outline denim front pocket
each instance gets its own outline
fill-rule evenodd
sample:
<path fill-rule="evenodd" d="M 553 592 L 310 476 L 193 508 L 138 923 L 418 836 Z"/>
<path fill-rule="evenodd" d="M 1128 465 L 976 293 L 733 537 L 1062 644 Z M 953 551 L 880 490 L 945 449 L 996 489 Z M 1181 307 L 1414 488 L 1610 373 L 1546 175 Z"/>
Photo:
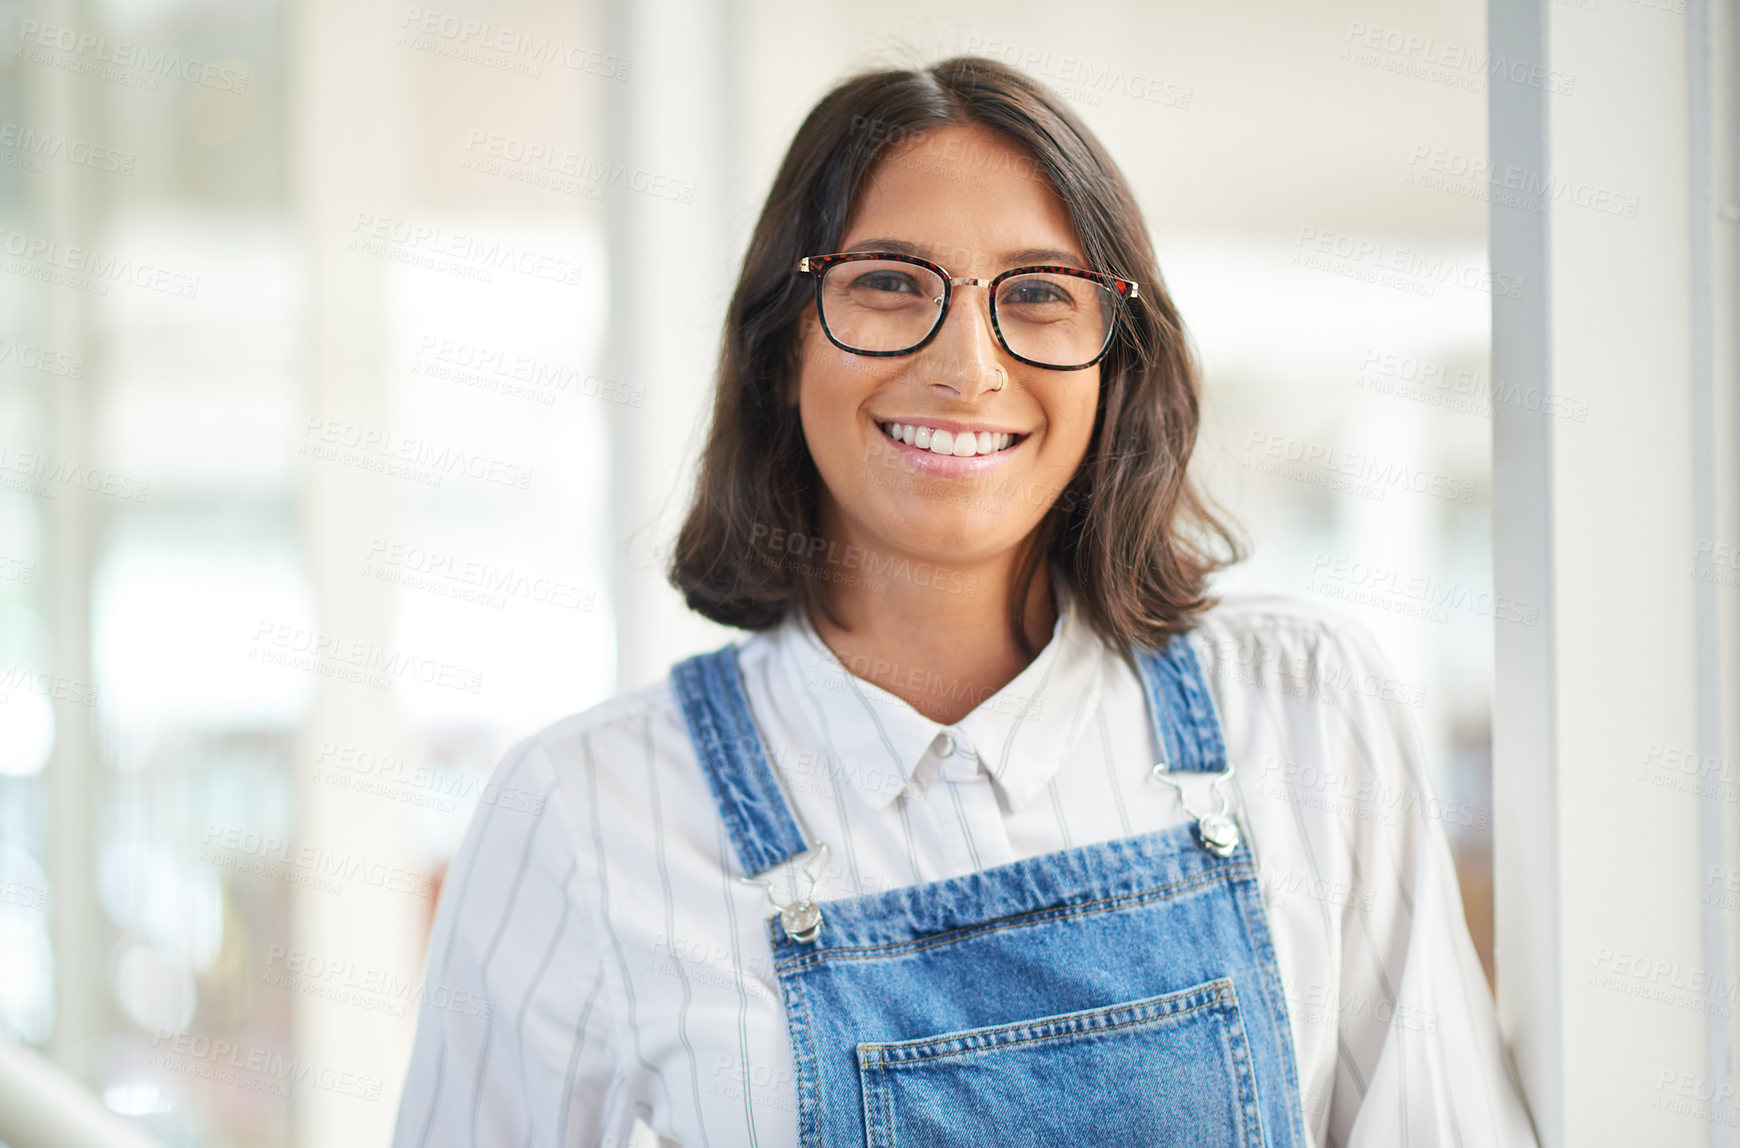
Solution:
<path fill-rule="evenodd" d="M 897 1042 L 858 1044 L 867 1144 L 874 1148 L 946 1145 L 956 1148 L 1105 1144 L 1188 1145 L 1194 1148 L 1237 1148 L 1262 1144 L 1252 1059 L 1231 978 L 1222 978 L 1169 994 L 1048 1017 Z"/>

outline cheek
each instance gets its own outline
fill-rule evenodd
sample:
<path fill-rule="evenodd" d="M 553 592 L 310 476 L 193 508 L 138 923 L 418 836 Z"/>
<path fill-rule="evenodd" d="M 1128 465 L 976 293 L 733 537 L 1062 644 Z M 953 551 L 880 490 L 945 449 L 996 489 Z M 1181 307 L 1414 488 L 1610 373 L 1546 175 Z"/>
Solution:
<path fill-rule="evenodd" d="M 1092 435 L 1097 408 L 1098 388 L 1090 383 L 1081 393 L 1057 397 L 1057 401 L 1048 403 L 1049 436 L 1058 450 L 1056 458 L 1058 465 L 1068 465 L 1072 468 L 1084 454 Z"/>

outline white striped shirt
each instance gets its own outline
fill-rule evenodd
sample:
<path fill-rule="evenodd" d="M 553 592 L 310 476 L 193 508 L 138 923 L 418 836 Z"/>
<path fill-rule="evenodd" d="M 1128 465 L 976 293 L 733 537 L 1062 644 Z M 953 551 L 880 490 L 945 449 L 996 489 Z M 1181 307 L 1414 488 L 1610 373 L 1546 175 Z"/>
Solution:
<path fill-rule="evenodd" d="M 767 891 L 738 880 L 735 857 L 668 682 L 624 694 L 552 725 L 513 747 L 493 775 L 502 799 L 480 807 L 450 867 L 432 928 L 425 993 L 393 1143 L 399 1148 L 427 1145 L 626 1145 L 637 1116 L 669 1143 L 694 1148 L 796 1145 L 796 1098 L 786 1021 L 766 929 Z M 1212 609 L 1191 634 L 1223 727 L 1235 799 L 1255 857 L 1287 1001 L 1307 1132 L 1316 1145 L 1535 1145 L 1500 1039 L 1490 996 L 1465 923 L 1442 819 L 1486 815 L 1434 797 L 1411 710 L 1372 641 L 1355 622 L 1285 598 L 1239 598 Z M 801 614 L 738 643 L 748 700 L 807 842 L 831 846 L 817 901 L 947 878 L 1039 854 L 1159 830 L 1187 818 L 1178 793 L 1149 775 L 1158 753 L 1137 671 L 1093 633 L 1063 592 L 1055 631 L 1034 662 L 950 727 L 843 668 Z M 1198 813 L 1213 807 L 1206 785 L 1190 794 Z M 492 1009 L 459 1007 L 482 996 Z"/>

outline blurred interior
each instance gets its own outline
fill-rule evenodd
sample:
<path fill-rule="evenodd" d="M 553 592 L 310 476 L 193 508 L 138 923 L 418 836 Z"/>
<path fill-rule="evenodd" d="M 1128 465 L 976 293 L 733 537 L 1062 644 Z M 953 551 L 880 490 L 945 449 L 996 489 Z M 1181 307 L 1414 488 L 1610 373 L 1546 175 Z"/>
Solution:
<path fill-rule="evenodd" d="M 1470 166 L 1487 152 L 1482 72 L 1402 68 L 1373 27 L 1473 47 L 1485 40 L 1480 4 L 992 4 L 843 6 L 733 0 L 684 7 L 519 0 L 426 7 L 327 0 L 27 0 L 6 3 L 0 73 L 0 898 L 0 1027 L 81 1077 L 105 1103 L 172 1145 L 386 1144 L 415 1019 L 424 938 L 443 868 L 505 747 L 551 720 L 657 678 L 672 661 L 730 635 L 682 613 L 660 564 L 684 499 L 732 274 L 783 148 L 813 101 L 849 71 L 984 53 L 1025 68 L 1068 98 L 1125 169 L 1206 370 L 1206 426 L 1194 465 L 1253 545 L 1220 589 L 1288 593 L 1347 611 L 1374 631 L 1417 718 L 1456 855 L 1470 927 L 1491 976 L 1489 725 L 1493 628 L 1528 606 L 1490 600 L 1487 182 Z M 239 1085 L 164 1059 L 200 1040 L 317 1066 L 316 1083 Z"/>

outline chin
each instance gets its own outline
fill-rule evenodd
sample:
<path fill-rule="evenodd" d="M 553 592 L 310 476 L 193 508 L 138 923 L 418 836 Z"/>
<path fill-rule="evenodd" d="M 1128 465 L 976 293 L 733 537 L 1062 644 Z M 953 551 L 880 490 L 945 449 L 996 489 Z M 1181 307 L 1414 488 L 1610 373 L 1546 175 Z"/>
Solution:
<path fill-rule="evenodd" d="M 882 514 L 883 536 L 890 548 L 922 556 L 943 565 L 958 565 L 982 560 L 1016 545 L 1027 532 L 1011 530 L 1011 514 L 990 504 L 1003 502 L 981 494 L 962 497 L 986 500 L 986 507 L 966 506 L 944 496 L 909 497 Z"/>

